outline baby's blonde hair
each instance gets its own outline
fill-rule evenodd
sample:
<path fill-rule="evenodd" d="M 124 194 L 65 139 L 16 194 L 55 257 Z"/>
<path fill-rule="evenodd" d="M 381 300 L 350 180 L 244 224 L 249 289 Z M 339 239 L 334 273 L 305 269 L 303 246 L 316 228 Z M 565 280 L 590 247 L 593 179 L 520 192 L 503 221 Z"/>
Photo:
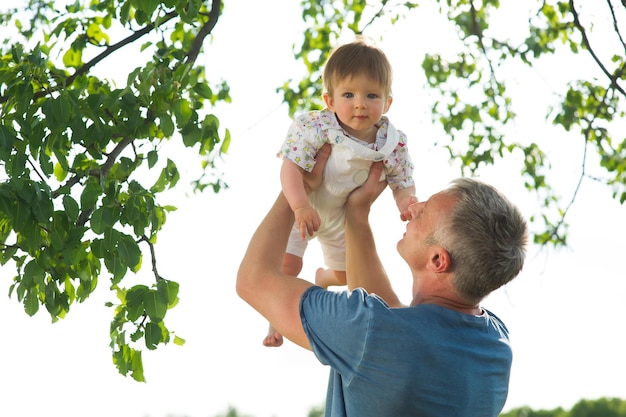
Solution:
<path fill-rule="evenodd" d="M 379 83 L 382 87 L 387 97 L 391 97 L 392 93 L 392 69 L 391 65 L 383 51 L 370 41 L 363 37 L 359 37 L 352 42 L 340 46 L 331 52 L 325 66 L 323 77 L 323 83 L 325 92 L 332 96 L 334 91 L 334 87 L 341 80 L 347 79 L 355 76 L 364 75 Z"/>

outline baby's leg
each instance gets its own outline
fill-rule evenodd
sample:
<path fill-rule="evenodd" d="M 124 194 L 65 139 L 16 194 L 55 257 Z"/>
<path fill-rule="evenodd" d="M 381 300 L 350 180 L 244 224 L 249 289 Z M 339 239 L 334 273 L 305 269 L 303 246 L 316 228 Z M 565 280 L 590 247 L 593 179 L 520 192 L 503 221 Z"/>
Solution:
<path fill-rule="evenodd" d="M 291 276 L 296 277 L 300 274 L 303 266 L 303 259 L 300 257 L 289 253 L 285 253 L 283 259 L 281 268 L 281 272 Z"/>
<path fill-rule="evenodd" d="M 319 268 L 316 272 L 315 283 L 319 286 L 324 288 L 328 288 L 330 286 L 342 286 L 347 284 L 346 275 L 345 271 L 340 271 L 329 269 Z"/>
<path fill-rule="evenodd" d="M 284 254 L 281 270 L 285 274 L 297 277 L 301 271 L 303 264 L 302 258 L 292 254 L 286 253 Z M 267 347 L 280 347 L 283 343 L 283 337 L 270 323 L 267 335 L 263 341 L 263 345 Z"/>

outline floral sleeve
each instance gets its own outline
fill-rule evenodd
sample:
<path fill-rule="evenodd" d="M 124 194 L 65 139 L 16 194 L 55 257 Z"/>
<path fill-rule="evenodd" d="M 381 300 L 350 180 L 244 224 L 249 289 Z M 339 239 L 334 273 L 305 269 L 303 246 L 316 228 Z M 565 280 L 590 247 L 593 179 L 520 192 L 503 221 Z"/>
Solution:
<path fill-rule="evenodd" d="M 277 156 L 281 158 L 286 158 L 292 161 L 305 170 L 310 172 L 315 163 L 315 157 L 318 151 L 326 141 L 326 130 L 322 128 L 324 124 L 318 112 L 310 112 L 297 117 L 291 125 L 288 131 L 287 136 Z"/>
<path fill-rule="evenodd" d="M 384 161 L 386 169 L 387 180 L 389 185 L 392 190 L 405 188 L 414 185 L 413 172 L 414 168 L 407 145 L 407 137 L 403 132 L 399 131 L 399 140 L 397 146 L 388 158 Z"/>

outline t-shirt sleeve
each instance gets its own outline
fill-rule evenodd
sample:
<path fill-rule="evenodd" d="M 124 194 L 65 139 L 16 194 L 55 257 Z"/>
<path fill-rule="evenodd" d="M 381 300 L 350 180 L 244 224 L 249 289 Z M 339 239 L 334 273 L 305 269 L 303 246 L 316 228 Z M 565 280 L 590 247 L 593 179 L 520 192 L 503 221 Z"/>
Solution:
<path fill-rule="evenodd" d="M 407 145 L 407 136 L 402 132 L 398 130 L 399 138 L 398 145 L 385 161 L 387 181 L 392 190 L 405 188 L 414 185 L 413 173 L 414 168 Z"/>
<path fill-rule="evenodd" d="M 325 136 L 319 116 L 315 113 L 307 113 L 297 117 L 292 123 L 288 130 L 285 140 L 277 156 L 281 158 L 287 158 L 305 170 L 310 172 L 315 164 L 315 157 L 318 151 L 325 142 Z"/>
<path fill-rule="evenodd" d="M 368 307 L 367 294 L 363 289 L 357 289 L 351 292 L 346 291 L 342 292 L 327 291 L 319 287 L 312 287 L 303 295 L 300 305 L 301 320 L 313 351 L 322 364 L 329 365 L 339 372 L 345 380 L 349 381 L 356 372 L 363 356 L 370 322 L 371 308 Z"/>

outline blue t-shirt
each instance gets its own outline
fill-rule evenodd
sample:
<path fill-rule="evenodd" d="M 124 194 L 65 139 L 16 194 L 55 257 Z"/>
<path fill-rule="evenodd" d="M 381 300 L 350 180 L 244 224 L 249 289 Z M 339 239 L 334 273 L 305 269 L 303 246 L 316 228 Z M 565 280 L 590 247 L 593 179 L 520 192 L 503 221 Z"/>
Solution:
<path fill-rule="evenodd" d="M 360 289 L 349 292 L 330 292 L 314 286 L 305 292 L 300 303 L 301 319 L 313 351 L 321 362 L 331 367 L 326 404 L 326 416 L 339 417 L 483 417 L 498 416 L 504 405 L 507 395 L 512 358 L 507 329 L 495 315 L 485 310 L 482 316 L 469 315 L 432 304 L 425 304 L 404 308 L 390 308 L 383 300 Z"/>

